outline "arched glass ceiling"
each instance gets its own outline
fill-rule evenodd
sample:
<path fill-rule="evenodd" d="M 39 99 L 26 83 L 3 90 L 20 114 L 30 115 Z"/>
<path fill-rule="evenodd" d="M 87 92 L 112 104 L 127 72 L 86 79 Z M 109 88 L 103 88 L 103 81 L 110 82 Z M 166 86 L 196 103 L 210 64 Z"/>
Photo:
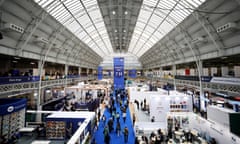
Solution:
<path fill-rule="evenodd" d="M 85 43 L 97 53 L 102 57 L 108 56 L 114 53 L 110 40 L 116 38 L 108 34 L 98 5 L 97 0 L 35 0 L 39 5 L 45 9 L 48 13 L 54 17 L 76 35 L 81 40 Z M 145 52 L 151 48 L 169 32 L 180 23 L 189 15 L 200 5 L 206 0 L 143 0 L 141 8 L 132 37 L 129 45 L 128 52 L 138 57 L 142 56 Z M 129 18 L 133 19 L 134 17 Z"/>
<path fill-rule="evenodd" d="M 97 53 L 102 57 L 106 56 L 113 52 L 111 44 L 105 27 L 103 19 L 96 0 L 35 0 L 35 2 L 45 9 L 48 13 L 54 17 L 61 23 L 65 26 L 72 32 L 81 40 L 89 46 Z M 92 31 L 96 31 L 94 35 L 91 34 Z"/>
<path fill-rule="evenodd" d="M 143 54 L 149 49 L 156 43 L 160 40 L 169 32 L 180 23 L 189 15 L 200 5 L 206 0 L 144 0 L 140 12 L 132 38 L 129 46 L 129 50 L 132 54 L 133 53 L 139 57 Z"/>

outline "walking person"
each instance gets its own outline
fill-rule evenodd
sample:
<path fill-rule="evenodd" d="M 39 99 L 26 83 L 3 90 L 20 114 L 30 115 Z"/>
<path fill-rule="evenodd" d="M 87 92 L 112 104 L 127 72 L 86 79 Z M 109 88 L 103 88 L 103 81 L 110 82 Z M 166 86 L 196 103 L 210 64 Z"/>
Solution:
<path fill-rule="evenodd" d="M 106 118 L 104 114 L 102 117 L 103 125 L 104 128 L 106 122 Z"/>
<path fill-rule="evenodd" d="M 108 126 L 110 134 L 111 133 L 113 129 L 113 119 L 111 117 L 108 121 Z"/>
<path fill-rule="evenodd" d="M 126 118 L 126 112 L 124 112 L 123 115 L 123 120 L 125 124 Z"/>
<path fill-rule="evenodd" d="M 136 117 L 134 113 L 133 114 L 133 118 L 132 116 L 133 124 L 133 128 L 135 125 Z"/>
<path fill-rule="evenodd" d="M 122 115 L 124 123 L 125 123 L 126 119 L 126 108 L 124 106 L 122 109 Z"/>
<path fill-rule="evenodd" d="M 98 121 L 100 121 L 101 114 L 101 110 L 99 108 L 98 110 L 98 114 L 97 112 L 98 116 Z"/>
<path fill-rule="evenodd" d="M 124 135 L 124 142 L 127 143 L 128 141 L 128 128 L 125 126 L 123 133 Z"/>
<path fill-rule="evenodd" d="M 110 142 L 109 130 L 108 126 L 105 126 L 104 131 L 103 129 L 104 139 L 105 144 L 109 144 Z"/>
<path fill-rule="evenodd" d="M 116 129 L 117 136 L 120 136 L 121 131 L 121 127 L 120 122 L 117 122 Z"/>
<path fill-rule="evenodd" d="M 118 111 L 116 114 L 117 123 L 118 121 L 119 123 L 120 117 L 120 115 Z"/>

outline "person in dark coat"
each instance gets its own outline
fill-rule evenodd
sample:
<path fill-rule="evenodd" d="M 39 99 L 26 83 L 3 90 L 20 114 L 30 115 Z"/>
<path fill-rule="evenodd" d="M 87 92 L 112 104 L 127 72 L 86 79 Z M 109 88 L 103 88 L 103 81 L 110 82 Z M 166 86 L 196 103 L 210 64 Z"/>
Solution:
<path fill-rule="evenodd" d="M 124 136 L 124 142 L 127 143 L 128 141 L 128 132 L 129 134 L 128 129 L 125 125 L 125 127 L 123 132 Z"/>

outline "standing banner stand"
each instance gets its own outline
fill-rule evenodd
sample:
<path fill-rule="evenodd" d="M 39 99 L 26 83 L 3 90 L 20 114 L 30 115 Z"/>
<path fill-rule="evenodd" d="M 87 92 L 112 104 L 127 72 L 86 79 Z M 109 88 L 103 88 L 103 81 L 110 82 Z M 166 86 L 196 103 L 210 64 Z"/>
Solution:
<path fill-rule="evenodd" d="M 120 57 L 116 58 L 114 58 L 114 88 L 115 90 L 119 89 L 123 89 L 125 88 L 124 83 L 124 58 Z"/>

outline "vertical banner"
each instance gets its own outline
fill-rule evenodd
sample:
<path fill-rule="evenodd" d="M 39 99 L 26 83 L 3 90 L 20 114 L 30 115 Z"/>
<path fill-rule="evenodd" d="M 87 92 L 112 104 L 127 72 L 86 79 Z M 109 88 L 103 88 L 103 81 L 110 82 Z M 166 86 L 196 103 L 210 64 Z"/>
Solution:
<path fill-rule="evenodd" d="M 102 67 L 100 65 L 98 68 L 98 80 L 102 80 L 102 76 L 103 72 L 102 71 Z"/>
<path fill-rule="evenodd" d="M 126 88 L 124 86 L 124 58 L 120 57 L 116 58 L 114 58 L 114 89 L 122 89 Z"/>
<path fill-rule="evenodd" d="M 136 69 L 133 69 L 128 71 L 128 76 L 131 78 L 136 78 Z"/>
<path fill-rule="evenodd" d="M 111 70 L 108 70 L 108 76 L 111 77 L 112 75 L 111 74 Z"/>

